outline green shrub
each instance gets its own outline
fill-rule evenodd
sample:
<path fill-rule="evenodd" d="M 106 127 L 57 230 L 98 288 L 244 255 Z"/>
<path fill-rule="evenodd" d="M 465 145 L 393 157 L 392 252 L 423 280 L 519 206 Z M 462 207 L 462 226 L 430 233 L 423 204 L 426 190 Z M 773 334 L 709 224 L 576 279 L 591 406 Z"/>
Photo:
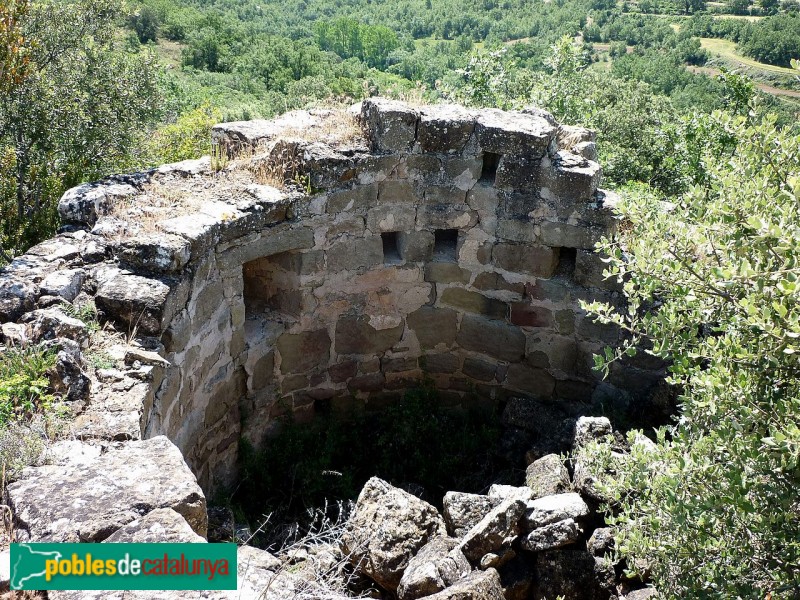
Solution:
<path fill-rule="evenodd" d="M 36 413 L 45 412 L 50 409 L 55 398 L 51 392 L 48 371 L 55 366 L 56 356 L 55 351 L 39 346 L 34 346 L 21 349 L 11 348 L 0 353 L 0 427 L 11 421 L 23 418 L 29 418 Z"/>
<path fill-rule="evenodd" d="M 611 521 L 618 529 L 618 549 L 631 565 L 650 565 L 656 586 L 665 598 L 796 598 L 800 592 L 800 516 L 797 491 L 800 484 L 800 208 L 800 137 L 777 129 L 773 118 L 754 123 L 743 117 L 714 114 L 717 129 L 735 141 L 735 149 L 723 152 L 715 145 L 700 156 L 707 178 L 668 204 L 649 194 L 628 195 L 620 210 L 627 224 L 620 239 L 602 243 L 611 275 L 623 278 L 630 309 L 623 315 L 598 303 L 585 306 L 604 322 L 614 322 L 632 334 L 627 344 L 596 359 L 598 368 L 607 368 L 611 361 L 642 348 L 671 362 L 671 380 L 681 391 L 682 407 L 677 425 L 658 432 L 656 449 L 623 457 L 607 454 L 597 471 L 611 499 Z"/>

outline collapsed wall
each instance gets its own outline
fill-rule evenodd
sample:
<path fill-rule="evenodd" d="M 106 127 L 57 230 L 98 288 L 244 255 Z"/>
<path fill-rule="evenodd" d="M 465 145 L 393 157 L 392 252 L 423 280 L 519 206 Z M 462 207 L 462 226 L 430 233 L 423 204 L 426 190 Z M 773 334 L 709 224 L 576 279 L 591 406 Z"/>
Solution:
<path fill-rule="evenodd" d="M 239 438 L 244 436 L 257 445 L 281 415 L 308 420 L 319 410 L 344 411 L 357 406 L 378 410 L 426 377 L 449 405 L 494 404 L 520 394 L 579 409 L 607 399 L 644 400 L 662 377 L 660 365 L 618 364 L 606 383 L 592 372 L 592 354 L 618 341 L 619 331 L 590 320 L 580 308 L 580 300 L 620 301 L 619 283 L 603 278 L 603 262 L 591 249 L 600 237 L 614 232 L 613 193 L 597 190 L 600 174 L 591 131 L 559 125 L 545 112 L 472 111 L 454 106 L 413 107 L 380 98 L 362 103 L 355 120 L 334 111 L 291 113 L 274 121 L 223 124 L 214 128 L 214 143 L 235 158 L 228 165 L 194 161 L 78 187 L 66 193 L 59 207 L 66 231 L 14 261 L 0 276 L 0 318 L 6 343 L 37 334 L 14 322 L 41 323 L 43 311 L 59 311 L 59 304 L 94 301 L 99 311 L 141 346 L 120 350 L 121 367 L 90 373 L 91 391 L 79 407 L 73 430 L 79 440 L 139 440 L 164 435 L 177 446 L 206 494 L 233 483 Z M 299 185 L 283 192 L 267 183 L 290 178 Z M 357 123 L 360 128 L 338 136 L 330 130 Z"/>

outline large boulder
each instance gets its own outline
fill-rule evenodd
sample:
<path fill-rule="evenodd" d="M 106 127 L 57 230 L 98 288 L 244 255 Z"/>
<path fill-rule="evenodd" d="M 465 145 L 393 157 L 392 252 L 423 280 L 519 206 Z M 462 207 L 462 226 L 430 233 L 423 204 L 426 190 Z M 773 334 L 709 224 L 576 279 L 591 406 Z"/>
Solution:
<path fill-rule="evenodd" d="M 119 529 L 103 541 L 106 543 L 205 543 L 205 539 L 192 530 L 184 517 L 171 508 L 160 508 L 152 511 Z"/>
<path fill-rule="evenodd" d="M 426 544 L 410 562 L 403 575 L 398 588 L 398 597 L 402 600 L 413 600 L 436 593 L 455 583 L 471 571 L 471 567 L 458 546 L 458 541 L 452 538 L 442 537 L 437 537 Z"/>
<path fill-rule="evenodd" d="M 17 519 L 18 534 L 21 541 L 81 542 L 103 541 L 119 529 L 158 508 L 170 508 L 182 515 L 195 533 L 205 537 L 207 528 L 206 503 L 203 493 L 177 447 L 163 435 L 148 440 L 128 442 L 115 447 L 98 456 L 65 461 L 61 464 L 27 469 L 20 480 L 9 485 L 7 491 L 8 501 Z"/>
<path fill-rule="evenodd" d="M 520 544 L 523 549 L 533 552 L 539 552 L 558 548 L 577 542 L 583 532 L 582 527 L 572 518 L 562 520 L 548 524 L 534 530 L 522 538 Z"/>
<path fill-rule="evenodd" d="M 412 557 L 433 537 L 445 534 L 445 523 L 432 505 L 374 476 L 366 483 L 359 496 L 342 541 L 345 552 L 356 569 L 368 576 L 387 590 L 395 592 Z"/>
<path fill-rule="evenodd" d="M 589 515 L 590 509 L 578 493 L 566 493 L 546 497 L 527 502 L 524 524 L 527 530 L 531 530 L 539 528 L 549 524 L 568 519 L 579 520 Z"/>

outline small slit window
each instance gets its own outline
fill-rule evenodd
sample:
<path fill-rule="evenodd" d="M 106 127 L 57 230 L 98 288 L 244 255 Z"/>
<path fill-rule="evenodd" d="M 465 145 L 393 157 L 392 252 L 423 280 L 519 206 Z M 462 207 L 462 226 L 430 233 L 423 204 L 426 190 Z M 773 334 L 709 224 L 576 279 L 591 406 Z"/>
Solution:
<path fill-rule="evenodd" d="M 434 233 L 434 245 L 433 260 L 439 262 L 456 262 L 457 258 L 458 234 L 458 229 L 449 229 L 447 230 L 436 230 Z"/>
<path fill-rule="evenodd" d="M 383 247 L 383 256 L 385 264 L 399 264 L 403 262 L 399 251 L 398 242 L 398 232 L 383 232 L 381 235 Z"/>
<path fill-rule="evenodd" d="M 500 160 L 502 156 L 496 153 L 484 152 L 483 155 L 482 169 L 481 174 L 480 181 L 485 182 L 494 183 L 496 176 Z"/>
<path fill-rule="evenodd" d="M 558 251 L 558 261 L 555 275 L 566 278 L 570 278 L 574 276 L 575 271 L 577 251 L 576 248 L 562 247 L 553 249 Z"/>

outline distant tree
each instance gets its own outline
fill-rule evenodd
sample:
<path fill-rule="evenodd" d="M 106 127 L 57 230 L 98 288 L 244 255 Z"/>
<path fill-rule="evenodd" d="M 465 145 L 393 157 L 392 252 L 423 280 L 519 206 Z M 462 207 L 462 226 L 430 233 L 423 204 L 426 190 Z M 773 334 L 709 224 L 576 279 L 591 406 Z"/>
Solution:
<path fill-rule="evenodd" d="M 155 42 L 157 38 L 157 34 L 159 22 L 158 16 L 155 10 L 150 7 L 145 5 L 130 16 L 130 24 L 140 43 Z"/>

